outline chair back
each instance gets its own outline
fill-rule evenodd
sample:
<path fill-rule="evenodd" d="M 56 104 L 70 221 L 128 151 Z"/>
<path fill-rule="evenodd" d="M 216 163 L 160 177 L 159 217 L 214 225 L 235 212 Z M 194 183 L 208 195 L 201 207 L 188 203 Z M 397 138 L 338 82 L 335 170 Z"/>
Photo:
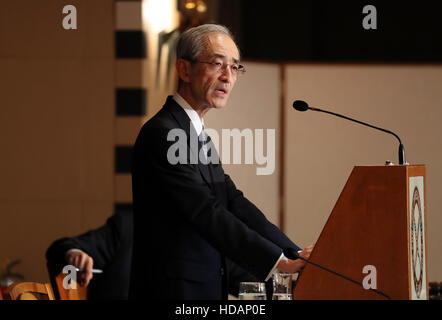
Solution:
<path fill-rule="evenodd" d="M 7 288 L 5 292 L 5 296 L 10 300 L 55 300 L 55 299 L 50 283 L 25 282 L 21 282 L 19 283 L 15 283 L 11 285 Z"/>

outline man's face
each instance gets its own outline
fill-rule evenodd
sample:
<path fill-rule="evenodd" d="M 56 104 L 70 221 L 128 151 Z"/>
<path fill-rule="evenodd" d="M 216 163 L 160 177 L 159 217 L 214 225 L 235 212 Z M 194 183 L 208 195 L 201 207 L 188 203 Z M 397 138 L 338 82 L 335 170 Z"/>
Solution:
<path fill-rule="evenodd" d="M 236 81 L 237 75 L 231 73 L 230 65 L 239 63 L 239 52 L 233 40 L 228 36 L 222 33 L 211 33 L 206 36 L 205 40 L 205 49 L 198 58 L 197 62 L 192 65 L 190 75 L 190 81 L 191 93 L 195 103 L 200 107 L 207 108 L 221 108 L 226 104 L 231 91 Z M 229 64 L 227 68 L 222 68 L 217 71 L 215 66 L 206 62 L 217 63 L 221 63 L 222 65 Z"/>

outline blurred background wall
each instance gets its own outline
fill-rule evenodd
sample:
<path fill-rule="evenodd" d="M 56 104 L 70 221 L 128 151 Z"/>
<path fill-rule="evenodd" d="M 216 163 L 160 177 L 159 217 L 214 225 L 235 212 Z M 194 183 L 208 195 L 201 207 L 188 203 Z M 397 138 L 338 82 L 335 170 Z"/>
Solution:
<path fill-rule="evenodd" d="M 225 129 L 276 129 L 275 170 L 271 175 L 257 176 L 256 170 L 259 165 L 226 165 L 224 170 L 234 178 L 238 187 L 299 245 L 306 246 L 317 239 L 354 165 L 383 165 L 387 159 L 397 163 L 397 143 L 393 137 L 321 114 L 295 112 L 290 104 L 297 99 L 392 130 L 402 137 L 409 163 L 427 165 L 427 185 L 429 280 L 441 281 L 442 277 L 442 239 L 439 230 L 442 225 L 441 178 L 442 151 L 439 143 L 442 96 L 440 88 L 442 81 L 440 26 L 434 8 L 427 6 L 406 7 L 371 2 L 378 8 L 378 30 L 367 31 L 361 27 L 363 2 L 336 5 L 296 1 L 285 4 L 255 1 L 210 0 L 206 1 L 148 0 L 141 1 L 85 0 L 1 1 L 0 6 L 0 144 L 1 148 L 0 167 L 0 261 L 22 259 L 16 270 L 31 281 L 48 281 L 44 253 L 51 242 L 60 237 L 76 235 L 104 224 L 107 217 L 119 210 L 131 210 L 130 150 L 141 125 L 161 108 L 166 96 L 175 92 L 176 79 L 172 52 L 176 38 L 187 27 L 205 22 L 218 22 L 229 26 L 239 43 L 247 73 L 239 79 L 228 104 L 223 110 L 209 112 L 205 119 L 207 126 L 218 131 Z M 64 5 L 73 5 L 77 10 L 77 30 L 65 30 L 62 26 Z"/>
<path fill-rule="evenodd" d="M 0 1 L 0 85 L 1 95 L 0 108 L 1 145 L 0 177 L 0 260 L 3 265 L 5 258 L 22 260 L 15 270 L 31 281 L 47 279 L 46 265 L 44 255 L 49 244 L 56 238 L 75 234 L 100 225 L 113 210 L 114 184 L 114 137 L 115 133 L 114 82 L 115 59 L 114 50 L 114 1 L 74 1 Z M 65 4 L 74 4 L 78 11 L 78 30 L 63 30 L 62 25 L 63 16 L 62 9 Z"/>

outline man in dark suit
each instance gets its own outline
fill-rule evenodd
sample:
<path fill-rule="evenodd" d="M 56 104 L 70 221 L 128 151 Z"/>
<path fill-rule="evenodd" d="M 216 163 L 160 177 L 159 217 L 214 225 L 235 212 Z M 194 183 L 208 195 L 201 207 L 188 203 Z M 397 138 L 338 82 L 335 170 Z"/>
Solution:
<path fill-rule="evenodd" d="M 216 149 L 205 134 L 203 117 L 210 108 L 221 108 L 225 105 L 239 73 L 243 71 L 237 47 L 229 31 L 224 27 L 216 25 L 204 25 L 190 29 L 182 34 L 178 42 L 176 67 L 179 78 L 178 91 L 174 96 L 170 96 L 161 110 L 141 128 L 134 147 L 132 170 L 132 178 L 134 209 L 134 251 L 131 280 L 130 297 L 138 299 L 146 298 L 161 299 L 227 299 L 229 276 L 226 260 L 230 259 L 260 281 L 268 281 L 274 271 L 295 273 L 303 268 L 305 262 L 288 260 L 281 254 L 286 247 L 301 250 L 275 226 L 268 221 L 260 210 L 244 197 L 243 193 L 237 189 L 229 176 L 225 174 L 219 161 L 206 161 L 217 159 Z M 301 252 L 302 257 L 309 258 L 311 246 Z"/>
<path fill-rule="evenodd" d="M 83 286 L 88 286 L 88 299 L 94 300 L 98 299 L 103 300 L 112 299 L 128 299 L 132 255 L 133 233 L 133 216 L 132 212 L 122 212 L 112 215 L 103 226 L 76 237 L 62 238 L 55 241 L 48 249 L 46 253 L 47 261 L 57 270 L 62 270 L 65 265 L 69 264 L 85 271 L 79 274 L 78 279 L 79 284 Z M 92 274 L 92 268 L 100 269 L 104 270 L 102 274 Z"/>

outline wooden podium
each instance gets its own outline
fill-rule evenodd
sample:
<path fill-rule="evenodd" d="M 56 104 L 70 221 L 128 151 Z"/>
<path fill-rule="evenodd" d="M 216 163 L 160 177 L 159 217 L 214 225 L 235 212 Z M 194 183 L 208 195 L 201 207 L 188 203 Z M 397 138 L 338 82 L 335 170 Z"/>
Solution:
<path fill-rule="evenodd" d="M 427 255 L 425 177 L 425 165 L 400 165 L 398 166 L 357 166 L 353 170 L 311 253 L 310 260 L 342 274 L 366 285 L 373 286 L 376 282 L 376 289 L 384 293 L 393 299 L 428 299 Z M 313 265 L 307 264 L 298 279 L 294 292 L 294 299 L 386 299 L 385 297 L 325 271 Z M 364 271 L 364 266 L 375 266 L 375 273 L 373 268 Z"/>

